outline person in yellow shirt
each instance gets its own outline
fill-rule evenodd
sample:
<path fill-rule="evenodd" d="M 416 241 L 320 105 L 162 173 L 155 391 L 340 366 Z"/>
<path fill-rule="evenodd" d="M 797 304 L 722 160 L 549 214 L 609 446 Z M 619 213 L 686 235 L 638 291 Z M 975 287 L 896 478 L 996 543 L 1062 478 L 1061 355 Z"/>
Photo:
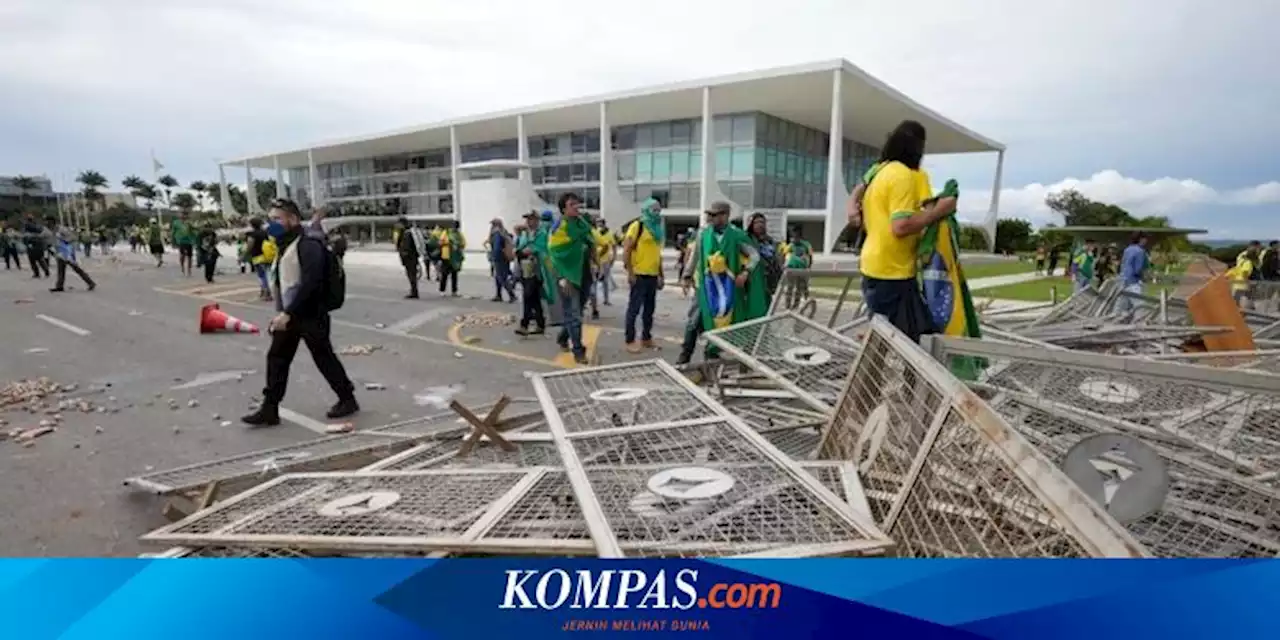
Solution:
<path fill-rule="evenodd" d="M 860 257 L 863 299 L 870 314 L 882 315 L 913 340 L 936 331 L 917 282 L 917 252 L 920 233 L 931 224 L 955 211 L 956 199 L 952 197 L 933 198 L 928 176 L 920 167 L 925 150 L 926 132 L 922 125 L 914 121 L 904 121 L 895 128 L 886 141 L 879 161 L 866 173 L 860 212 L 866 238 Z"/>
<path fill-rule="evenodd" d="M 440 255 L 440 281 L 439 290 L 441 294 L 445 294 L 447 285 L 451 285 L 451 297 L 458 297 L 458 274 L 462 267 L 466 245 L 466 240 L 461 231 L 455 228 L 449 228 L 442 231 L 438 238 Z"/>
<path fill-rule="evenodd" d="M 599 218 L 594 234 L 595 239 L 596 263 L 595 281 L 591 293 L 592 319 L 599 319 L 597 300 L 598 296 L 605 306 L 611 306 L 609 295 L 610 291 L 615 288 L 612 278 L 611 269 L 617 257 L 617 250 L 616 235 L 609 229 L 605 219 Z"/>
<path fill-rule="evenodd" d="M 629 225 L 624 234 L 624 263 L 630 287 L 628 305 L 625 318 L 625 341 L 627 351 L 636 355 L 646 349 L 658 349 L 652 335 L 657 292 L 663 288 L 662 251 L 665 241 L 665 227 L 661 215 L 661 205 L 657 199 L 650 197 L 643 204 L 640 218 Z M 641 343 L 636 342 L 636 321 L 638 315 L 641 319 Z"/>

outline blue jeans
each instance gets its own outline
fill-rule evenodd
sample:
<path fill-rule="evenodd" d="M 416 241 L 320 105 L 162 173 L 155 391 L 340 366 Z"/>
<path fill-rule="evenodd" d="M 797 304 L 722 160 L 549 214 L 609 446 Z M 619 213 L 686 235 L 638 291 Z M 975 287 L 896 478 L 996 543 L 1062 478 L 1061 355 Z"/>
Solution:
<path fill-rule="evenodd" d="M 1079 292 L 1085 288 L 1089 285 L 1089 279 L 1085 278 L 1076 277 L 1073 281 L 1073 293 Z"/>
<path fill-rule="evenodd" d="M 495 285 L 495 299 L 501 300 L 503 291 L 505 290 L 510 300 L 514 302 L 515 298 L 514 289 L 510 264 L 501 258 L 498 258 L 491 263 L 493 267 L 493 274 Z"/>
<path fill-rule="evenodd" d="M 610 304 L 609 295 L 610 290 L 614 289 L 615 287 L 612 281 L 611 270 L 611 265 L 603 268 L 597 275 L 591 291 L 591 297 L 594 304 L 598 292 L 602 295 L 604 304 Z"/>
<path fill-rule="evenodd" d="M 1117 298 L 1115 306 L 1115 311 L 1121 313 L 1125 313 L 1133 309 L 1136 305 L 1134 301 L 1128 296 L 1121 295 Z M 1141 282 L 1123 286 L 1121 290 L 1123 292 L 1141 295 L 1143 292 L 1143 286 Z"/>
<path fill-rule="evenodd" d="M 562 315 L 562 323 L 557 342 L 561 347 L 569 347 L 577 358 L 585 357 L 586 351 L 582 337 L 582 314 L 585 302 L 582 288 L 569 283 L 567 289 L 563 288 L 556 292 Z"/>
<path fill-rule="evenodd" d="M 629 299 L 625 317 L 625 343 L 630 344 L 635 342 L 636 335 L 635 328 L 637 316 L 641 316 L 642 324 L 641 340 L 648 342 L 652 340 L 652 332 L 659 280 L 658 276 L 648 275 L 637 275 L 629 293 Z"/>

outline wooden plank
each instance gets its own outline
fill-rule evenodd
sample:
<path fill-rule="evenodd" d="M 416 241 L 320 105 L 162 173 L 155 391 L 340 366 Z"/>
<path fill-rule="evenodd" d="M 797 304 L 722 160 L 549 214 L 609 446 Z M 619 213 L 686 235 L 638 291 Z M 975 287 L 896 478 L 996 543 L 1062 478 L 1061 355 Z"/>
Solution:
<path fill-rule="evenodd" d="M 1225 326 L 1233 329 L 1227 333 L 1205 334 L 1202 339 L 1207 351 L 1251 351 L 1256 348 L 1252 332 L 1233 298 L 1228 278 L 1224 275 L 1217 275 L 1188 297 L 1187 305 L 1194 322 L 1197 326 Z"/>

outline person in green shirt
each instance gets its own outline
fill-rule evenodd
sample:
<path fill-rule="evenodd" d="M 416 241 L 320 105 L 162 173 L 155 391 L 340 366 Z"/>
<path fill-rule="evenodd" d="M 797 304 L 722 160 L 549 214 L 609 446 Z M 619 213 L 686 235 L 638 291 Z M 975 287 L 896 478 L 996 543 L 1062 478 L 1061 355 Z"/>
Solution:
<path fill-rule="evenodd" d="M 699 337 L 704 331 L 720 328 L 764 316 L 767 312 L 767 285 L 763 271 L 756 268 L 761 258 L 756 245 L 744 230 L 728 223 L 732 208 L 727 202 L 716 201 L 705 211 L 710 223 L 698 232 L 682 277 L 682 287 L 686 292 L 696 285 L 697 289 L 677 364 L 687 364 L 691 359 Z M 707 356 L 715 356 L 715 350 L 708 346 Z"/>
<path fill-rule="evenodd" d="M 1086 239 L 1082 250 L 1078 252 L 1073 259 L 1074 273 L 1074 286 L 1073 291 L 1077 292 L 1089 286 L 1095 276 L 1095 264 L 1097 249 L 1095 242 L 1091 239 Z"/>
<path fill-rule="evenodd" d="M 179 254 L 179 262 L 182 273 L 188 277 L 192 275 L 195 237 L 188 222 L 186 213 L 180 213 L 178 217 L 171 221 L 170 232 L 173 244 L 177 247 Z"/>
<path fill-rule="evenodd" d="M 803 238 L 800 227 L 794 227 L 791 233 L 786 260 L 786 268 L 793 272 L 810 269 L 812 265 L 812 245 Z M 785 309 L 793 310 L 809 297 L 809 282 L 807 276 L 797 277 L 793 275 L 787 278 L 785 285 L 786 292 Z"/>
<path fill-rule="evenodd" d="M 164 247 L 162 233 L 158 220 L 152 220 L 146 231 L 146 237 L 150 252 L 157 261 L 157 269 L 163 266 Z"/>
<path fill-rule="evenodd" d="M 557 293 L 562 315 L 562 325 L 557 341 L 561 349 L 572 352 L 576 363 L 582 365 L 588 364 L 586 349 L 582 337 L 582 315 L 585 305 L 592 267 L 596 255 L 593 229 L 580 210 L 581 200 L 575 193 L 569 192 L 561 195 L 557 203 L 561 215 L 550 226 L 547 238 L 547 249 L 550 260 L 551 276 L 556 279 Z"/>

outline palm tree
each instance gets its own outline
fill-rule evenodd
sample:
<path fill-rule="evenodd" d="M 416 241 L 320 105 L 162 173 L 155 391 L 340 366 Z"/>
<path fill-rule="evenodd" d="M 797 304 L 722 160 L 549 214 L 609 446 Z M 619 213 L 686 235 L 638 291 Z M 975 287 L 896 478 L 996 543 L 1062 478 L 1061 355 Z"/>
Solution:
<path fill-rule="evenodd" d="M 132 191 L 139 190 L 146 182 L 136 175 L 129 175 L 120 182 L 122 186 Z"/>
<path fill-rule="evenodd" d="M 185 214 L 190 212 L 198 203 L 195 198 L 191 193 L 183 192 L 177 194 L 173 199 L 173 206 L 175 206 Z"/>
<path fill-rule="evenodd" d="M 158 184 L 162 186 L 165 196 L 165 200 L 166 206 L 172 206 L 172 189 L 177 188 L 179 185 L 178 181 L 170 175 L 166 174 L 161 176 L 157 180 Z"/>
<path fill-rule="evenodd" d="M 144 182 L 136 190 L 134 194 L 136 198 L 142 198 L 146 200 L 146 208 L 150 211 L 154 209 L 155 201 L 158 197 L 158 193 L 154 185 Z"/>
<path fill-rule="evenodd" d="M 189 188 L 197 203 L 198 208 L 202 210 L 204 209 L 204 197 L 208 186 L 205 182 L 197 180 L 190 183 Z"/>
<path fill-rule="evenodd" d="M 108 185 L 107 179 L 100 173 L 94 170 L 85 170 L 80 173 L 75 180 L 83 186 L 82 194 L 90 210 L 93 202 L 101 202 L 105 199 L 98 190 Z M 85 211 L 86 218 L 91 211 Z M 87 224 L 87 218 L 85 222 Z"/>
<path fill-rule="evenodd" d="M 22 175 L 18 175 L 12 179 L 13 186 L 19 190 L 20 207 L 25 209 L 25 197 L 28 191 L 38 188 L 38 185 L 34 178 Z"/>

